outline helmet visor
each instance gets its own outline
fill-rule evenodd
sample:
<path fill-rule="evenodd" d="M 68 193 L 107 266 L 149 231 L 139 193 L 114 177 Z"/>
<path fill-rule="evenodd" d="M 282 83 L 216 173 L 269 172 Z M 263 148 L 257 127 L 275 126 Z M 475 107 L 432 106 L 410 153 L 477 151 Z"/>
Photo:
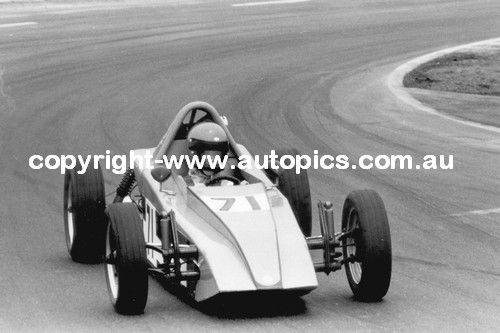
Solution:
<path fill-rule="evenodd" d="M 203 165 L 202 169 L 205 170 L 215 170 L 215 171 L 223 169 L 224 158 L 225 152 L 222 152 L 218 150 L 206 150 L 199 154 L 200 162 L 204 164 Z"/>

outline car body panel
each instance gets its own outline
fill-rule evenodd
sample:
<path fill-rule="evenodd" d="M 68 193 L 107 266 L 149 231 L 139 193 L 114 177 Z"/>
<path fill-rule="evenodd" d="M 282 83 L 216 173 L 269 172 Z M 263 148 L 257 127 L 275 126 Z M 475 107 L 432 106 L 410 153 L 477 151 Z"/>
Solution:
<path fill-rule="evenodd" d="M 156 233 L 159 219 L 170 211 L 174 212 L 176 227 L 180 234 L 198 249 L 198 262 L 200 277 L 196 285 L 195 300 L 202 301 L 219 293 L 264 290 L 292 290 L 305 294 L 318 286 L 315 271 L 305 238 L 301 232 L 289 203 L 262 171 L 255 168 L 241 171 L 250 184 L 234 186 L 188 186 L 185 179 L 187 176 L 185 168 L 171 169 L 171 174 L 161 185 L 152 177 L 150 169 L 146 168 L 147 163 L 136 162 L 134 170 L 140 194 L 144 197 L 145 207 L 143 219 L 146 242 L 156 244 L 161 242 Z M 205 103 L 198 102 L 190 104 L 181 110 L 156 148 L 135 150 L 133 155 L 146 157 L 148 152 L 153 152 L 149 161 L 152 166 L 155 160 L 161 160 L 163 155 L 178 154 L 183 151 L 183 136 L 178 133 L 183 130 L 183 122 L 193 108 L 201 108 L 208 111 L 213 120 L 222 126 L 228 135 L 232 153 L 236 156 L 249 155 L 245 147 L 235 142 L 217 111 Z M 153 268 L 163 261 L 160 254 L 148 249 L 148 259 Z"/>

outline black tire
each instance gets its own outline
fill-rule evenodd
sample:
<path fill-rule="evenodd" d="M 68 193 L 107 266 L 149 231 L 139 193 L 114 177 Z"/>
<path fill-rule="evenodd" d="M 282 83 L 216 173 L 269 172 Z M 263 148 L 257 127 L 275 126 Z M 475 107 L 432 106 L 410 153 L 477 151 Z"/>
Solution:
<path fill-rule="evenodd" d="M 390 285 L 392 265 L 392 255 L 389 225 L 384 203 L 378 193 L 372 190 L 352 191 L 347 197 L 344 204 L 342 216 L 342 232 L 354 230 L 352 235 L 342 241 L 344 259 L 354 256 L 356 261 L 346 263 L 346 272 L 348 281 L 355 298 L 362 301 L 377 301 L 383 298 L 386 294 Z M 355 246 L 345 246 L 349 244 L 355 244 Z"/>
<path fill-rule="evenodd" d="M 282 169 L 278 181 L 278 188 L 283 195 L 287 198 L 302 232 L 305 237 L 310 237 L 312 230 L 312 219 L 311 196 L 307 170 L 301 170 L 298 175 L 294 169 Z M 286 149 L 279 149 L 276 153 L 280 158 L 285 155 L 289 155 L 293 156 L 300 155 L 297 149 L 293 148 Z"/>
<path fill-rule="evenodd" d="M 102 170 L 93 168 L 93 162 L 92 160 L 84 174 L 77 174 L 82 168 L 80 164 L 75 168 L 66 172 L 64 182 L 64 198 L 63 202 L 65 235 L 66 243 L 70 256 L 74 261 L 82 263 L 97 263 L 102 262 L 104 251 L 104 244 L 106 229 L 105 204 L 105 194 Z"/>
<path fill-rule="evenodd" d="M 108 205 L 106 212 L 109 217 L 109 223 L 106 235 L 106 246 L 105 273 L 109 296 L 116 312 L 121 314 L 132 315 L 143 313 L 147 302 L 148 292 L 148 267 L 146 259 L 146 246 L 143 233 L 142 222 L 139 216 L 137 208 L 134 203 L 117 203 Z"/>

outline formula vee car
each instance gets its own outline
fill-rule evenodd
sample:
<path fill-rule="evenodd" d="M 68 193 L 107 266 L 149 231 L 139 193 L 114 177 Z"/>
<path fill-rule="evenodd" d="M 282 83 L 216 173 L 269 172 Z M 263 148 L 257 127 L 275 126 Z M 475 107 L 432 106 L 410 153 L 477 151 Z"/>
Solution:
<path fill-rule="evenodd" d="M 311 197 L 307 172 L 303 169 L 298 175 L 294 170 L 249 168 L 232 170 L 232 174 L 221 174 L 204 186 L 194 186 L 189 183 L 189 169 L 185 163 L 175 168 L 166 168 L 163 157 L 189 155 L 186 139 L 191 128 L 202 122 L 213 122 L 221 126 L 227 134 L 229 145 L 229 160 L 251 155 L 243 145 L 236 143 L 227 126 L 227 121 L 209 103 L 193 102 L 181 109 L 156 148 L 134 150 L 134 155 L 150 159 L 152 168 L 138 162 L 126 172 L 117 188 L 113 203 L 106 205 L 102 170 L 90 168 L 83 174 L 76 168 L 65 173 L 64 190 L 64 219 L 67 248 L 74 261 L 88 263 L 104 262 L 106 279 L 110 298 L 116 312 L 124 314 L 138 314 L 144 311 L 148 295 L 148 273 L 181 287 L 197 301 L 204 301 L 223 293 L 278 291 L 300 296 L 309 293 L 318 286 L 316 272 L 330 273 L 345 267 L 349 284 L 356 298 L 365 301 L 379 300 L 386 295 L 390 284 L 392 259 L 390 234 L 387 216 L 381 197 L 373 190 L 352 191 L 347 197 L 343 206 L 341 232 L 334 231 L 332 202 L 318 202 L 321 236 L 311 236 L 312 226 Z M 317 250 L 323 253 L 321 262 L 313 262 L 311 251 Z M 299 154 L 294 148 L 278 151 L 279 156 Z M 233 186 L 214 186 L 223 179 L 232 181 Z"/>

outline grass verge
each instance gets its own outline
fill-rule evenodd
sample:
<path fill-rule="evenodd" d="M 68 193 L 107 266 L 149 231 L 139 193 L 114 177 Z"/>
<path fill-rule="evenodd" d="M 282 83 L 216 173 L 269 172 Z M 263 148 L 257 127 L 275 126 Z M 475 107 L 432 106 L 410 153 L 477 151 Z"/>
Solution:
<path fill-rule="evenodd" d="M 407 74 L 403 80 L 403 86 L 410 88 L 417 88 L 471 94 L 500 96 L 500 50 L 471 51 L 455 52 L 432 60 L 419 66 Z"/>

